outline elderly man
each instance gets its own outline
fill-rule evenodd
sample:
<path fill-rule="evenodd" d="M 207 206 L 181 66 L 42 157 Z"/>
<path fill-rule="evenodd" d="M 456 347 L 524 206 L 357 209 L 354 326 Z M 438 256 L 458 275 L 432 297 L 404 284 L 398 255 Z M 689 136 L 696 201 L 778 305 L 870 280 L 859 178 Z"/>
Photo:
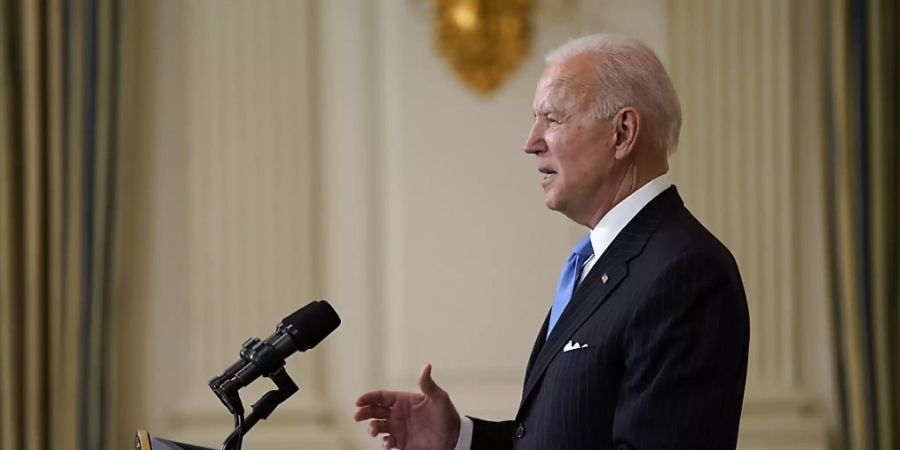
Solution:
<path fill-rule="evenodd" d="M 464 449 L 731 449 L 735 448 L 745 383 L 749 336 L 748 309 L 740 275 L 731 253 L 688 212 L 668 176 L 667 158 L 677 145 L 681 120 L 680 107 L 671 82 L 653 51 L 637 41 L 619 36 L 596 35 L 574 40 L 551 52 L 534 96 L 534 122 L 523 149 L 535 157 L 547 206 L 591 230 L 576 246 L 562 270 L 554 298 L 528 361 L 522 398 L 514 421 L 492 422 L 458 415 L 449 397 L 431 378 L 431 366 L 425 366 L 419 380 L 421 393 L 381 391 L 365 393 L 357 400 L 356 420 L 372 419 L 368 430 L 374 436 L 383 434 L 383 446 L 407 450 Z"/>

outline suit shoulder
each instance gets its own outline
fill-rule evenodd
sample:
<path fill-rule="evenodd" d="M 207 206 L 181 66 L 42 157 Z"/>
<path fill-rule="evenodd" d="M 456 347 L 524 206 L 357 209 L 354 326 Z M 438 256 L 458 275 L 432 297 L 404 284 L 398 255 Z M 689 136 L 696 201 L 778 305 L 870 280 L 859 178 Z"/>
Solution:
<path fill-rule="evenodd" d="M 731 252 L 685 208 L 681 207 L 661 221 L 648 240 L 643 252 L 632 263 L 633 274 L 643 282 L 635 292 L 637 300 L 634 305 L 655 308 L 658 302 L 694 303 L 697 299 L 710 297 L 722 300 L 714 303 L 738 323 L 746 323 L 748 319 L 746 296 L 738 265 Z"/>
<path fill-rule="evenodd" d="M 657 228 L 648 240 L 645 252 L 649 256 L 658 261 L 671 261 L 684 258 L 688 255 L 702 259 L 708 259 L 717 263 L 737 268 L 736 262 L 730 250 L 685 208 L 682 205 L 661 221 Z"/>

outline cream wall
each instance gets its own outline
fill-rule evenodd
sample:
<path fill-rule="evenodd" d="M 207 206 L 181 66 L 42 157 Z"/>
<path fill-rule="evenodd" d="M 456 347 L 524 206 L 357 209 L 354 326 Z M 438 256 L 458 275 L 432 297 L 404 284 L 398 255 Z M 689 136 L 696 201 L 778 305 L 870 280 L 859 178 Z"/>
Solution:
<path fill-rule="evenodd" d="M 186 292 L 187 287 L 186 260 L 187 228 L 185 199 L 187 187 L 183 99 L 185 95 L 180 32 L 181 16 L 174 0 L 156 3 L 138 2 L 127 12 L 126 25 L 129 52 L 125 52 L 122 135 L 120 230 L 121 253 L 117 284 L 118 301 L 114 303 L 119 320 L 119 343 L 117 392 L 118 414 L 114 414 L 120 442 L 130 442 L 135 427 L 152 430 L 169 430 L 174 406 L 181 394 L 185 376 L 182 368 L 191 356 L 182 345 L 187 339 L 185 316 L 187 311 Z"/>
<path fill-rule="evenodd" d="M 735 254 L 745 283 L 751 315 L 751 337 L 747 392 L 742 423 L 741 448 L 822 448 L 829 439 L 833 383 L 830 368 L 826 258 L 824 252 L 824 116 L 823 23 L 824 13 L 821 2 L 768 0 L 755 1 L 686 0 L 669 3 L 669 69 L 681 97 L 685 122 L 680 151 L 672 160 L 672 171 L 689 207 Z"/>
<path fill-rule="evenodd" d="M 342 315 L 343 326 L 317 349 L 288 363 L 302 391 L 250 434 L 246 443 L 254 448 L 378 448 L 365 434 L 365 426 L 351 422 L 353 400 L 361 391 L 378 387 L 412 389 L 420 367 L 430 361 L 436 378 L 464 413 L 500 418 L 514 415 L 528 353 L 547 308 L 560 263 L 582 231 L 543 207 L 538 173 L 520 147 L 530 124 L 530 104 L 543 53 L 570 37 L 597 30 L 628 34 L 645 40 L 679 70 L 675 80 L 703 79 L 708 69 L 679 65 L 674 59 L 698 50 L 677 39 L 678 27 L 692 27 L 700 35 L 726 32 L 705 4 L 690 3 L 706 19 L 698 20 L 662 0 L 583 2 L 573 14 L 560 18 L 539 10 L 531 55 L 496 94 L 486 99 L 470 92 L 434 54 L 426 2 L 345 0 L 322 2 L 269 1 L 185 2 L 171 0 L 138 4 L 130 10 L 122 235 L 121 330 L 120 422 L 123 440 L 138 425 L 155 434 L 213 446 L 226 434 L 231 421 L 204 383 L 232 361 L 245 337 L 268 335 L 279 318 L 311 300 L 326 297 Z M 820 228 L 812 218 L 820 212 L 814 151 L 822 143 L 813 139 L 779 179 L 787 188 L 768 214 L 800 208 L 782 233 L 797 239 L 789 260 L 777 259 L 780 280 L 794 280 L 790 291 L 761 299 L 767 277 L 755 274 L 748 289 L 754 308 L 788 302 L 793 311 L 785 321 L 754 312 L 754 336 L 776 335 L 774 343 L 755 344 L 741 440 L 744 448 L 822 448 L 831 413 L 829 352 L 822 266 Z M 710 159 L 738 171 L 745 152 L 712 153 L 716 146 L 697 137 L 712 124 L 693 122 L 687 113 L 717 100 L 685 87 L 686 140 L 673 161 L 673 173 L 689 206 L 733 247 L 750 248 L 742 230 L 754 223 L 718 219 L 741 210 L 741 196 L 708 198 L 691 179 L 704 179 Z M 810 86 L 772 106 L 797 104 L 800 113 L 816 107 Z M 803 88 L 807 72 L 788 72 L 779 89 Z M 782 10 L 767 8 L 749 16 L 785 26 Z M 788 384 L 773 384 L 761 374 L 785 370 L 797 373 Z M 813 138 L 820 131 L 809 117 L 799 113 L 795 124 Z M 790 31 L 799 49 L 814 44 L 813 32 Z M 737 254 L 741 268 L 767 261 L 760 254 Z M 740 122 L 726 122 L 725 129 L 743 130 Z M 244 393 L 247 406 L 259 394 Z M 708 183 L 729 183 L 723 175 Z"/>

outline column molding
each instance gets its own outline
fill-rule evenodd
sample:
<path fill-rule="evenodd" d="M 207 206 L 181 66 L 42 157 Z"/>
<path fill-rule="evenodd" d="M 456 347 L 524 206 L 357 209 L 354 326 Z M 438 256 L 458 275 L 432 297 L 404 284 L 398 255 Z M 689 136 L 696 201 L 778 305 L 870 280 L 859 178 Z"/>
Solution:
<path fill-rule="evenodd" d="M 821 405 L 802 376 L 801 334 L 797 328 L 811 325 L 800 316 L 809 291 L 803 265 L 816 263 L 803 260 L 799 246 L 811 218 L 798 216 L 797 210 L 810 208 L 804 202 L 821 202 L 803 190 L 803 184 L 818 180 L 801 179 L 801 154 L 822 154 L 810 135 L 825 133 L 816 115 L 803 114 L 809 99 L 796 93 L 800 83 L 822 83 L 794 61 L 797 53 L 821 54 L 820 44 L 799 37 L 794 25 L 800 13 L 807 21 L 816 18 L 816 6 L 801 7 L 778 0 L 747 2 L 736 0 L 682 0 L 669 2 L 670 34 L 668 51 L 671 74 L 682 103 L 684 123 L 679 149 L 670 160 L 674 178 L 688 206 L 735 254 L 744 281 L 751 314 L 751 339 L 747 387 L 740 439 L 741 448 L 827 448 L 826 421 L 817 412 Z"/>
<path fill-rule="evenodd" d="M 264 338 L 273 332 L 279 320 L 322 294 L 320 230 L 320 180 L 317 117 L 319 106 L 315 88 L 315 12 L 313 2 L 274 0 L 265 2 L 190 2 L 183 4 L 184 72 L 187 93 L 185 123 L 187 198 L 187 311 L 189 359 L 186 371 L 191 380 L 172 418 L 176 427 L 175 437 L 206 445 L 219 445 L 232 428 L 231 417 L 204 383 L 237 359 L 241 343 L 250 336 Z M 259 424 L 245 440 L 245 446 L 255 448 L 342 448 L 326 388 L 325 364 L 329 346 L 324 344 L 309 353 L 292 357 L 286 366 L 301 390 L 268 420 Z M 274 385 L 261 380 L 240 392 L 246 409 Z"/>

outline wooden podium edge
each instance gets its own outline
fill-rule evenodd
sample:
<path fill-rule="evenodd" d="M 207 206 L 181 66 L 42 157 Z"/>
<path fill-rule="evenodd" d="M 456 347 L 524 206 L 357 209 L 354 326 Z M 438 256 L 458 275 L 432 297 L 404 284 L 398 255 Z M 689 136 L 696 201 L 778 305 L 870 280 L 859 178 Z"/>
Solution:
<path fill-rule="evenodd" d="M 136 430 L 134 446 L 135 450 L 152 450 L 150 437 L 148 431 L 141 429 Z"/>

